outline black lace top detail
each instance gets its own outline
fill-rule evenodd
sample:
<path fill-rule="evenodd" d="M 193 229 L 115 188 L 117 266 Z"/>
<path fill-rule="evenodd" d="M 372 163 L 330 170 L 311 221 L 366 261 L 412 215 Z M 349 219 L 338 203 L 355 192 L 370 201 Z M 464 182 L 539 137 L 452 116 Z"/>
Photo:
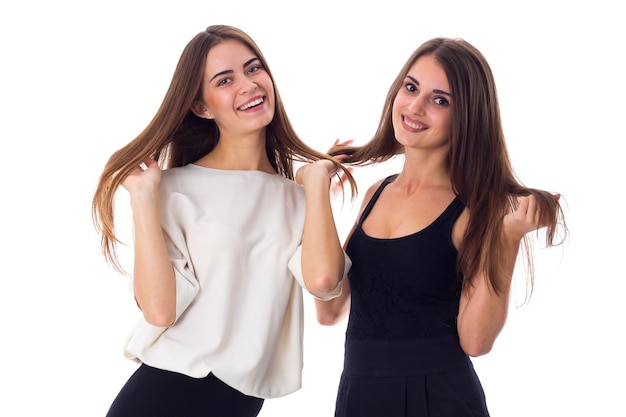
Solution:
<path fill-rule="evenodd" d="M 456 271 L 457 252 L 451 240 L 453 226 L 465 207 L 457 196 L 438 218 L 427 227 L 413 234 L 399 238 L 383 239 L 369 237 L 363 232 L 362 225 L 385 186 L 395 179 L 395 175 L 385 179 L 366 207 L 348 243 L 346 251 L 353 263 L 348 276 L 351 289 L 351 310 L 346 335 L 348 339 L 389 339 L 426 338 L 456 334 L 456 320 L 460 298 L 461 280 Z"/>

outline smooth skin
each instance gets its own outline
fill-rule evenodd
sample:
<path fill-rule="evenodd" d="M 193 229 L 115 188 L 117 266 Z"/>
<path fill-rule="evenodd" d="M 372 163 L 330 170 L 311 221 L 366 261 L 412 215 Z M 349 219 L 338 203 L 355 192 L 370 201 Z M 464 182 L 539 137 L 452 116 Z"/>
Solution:
<path fill-rule="evenodd" d="M 405 161 L 398 177 L 385 188 L 362 226 L 368 236 L 384 239 L 396 238 L 409 235 L 423 229 L 433 222 L 455 198 L 446 162 L 449 146 L 448 134 L 450 127 L 452 97 L 446 75 L 440 64 L 430 54 L 419 58 L 410 69 L 393 105 L 392 117 L 396 140 L 405 147 Z M 506 322 L 513 272 L 521 241 L 525 234 L 541 227 L 535 197 L 522 198 L 518 209 L 503 216 L 504 245 L 496 255 L 505 261 L 507 273 L 499 278 L 502 290 L 499 294 L 495 293 L 486 276 L 477 276 L 473 286 L 464 288 L 461 296 L 457 324 L 461 347 L 470 356 L 479 356 L 488 353 Z M 344 278 L 341 297 L 325 302 L 316 300 L 317 320 L 323 325 L 334 325 L 348 316 L 350 308 L 350 289 L 348 280 Z M 453 228 L 452 242 L 456 248 L 460 248 L 471 212 L 466 207 Z M 357 220 L 382 181 L 381 179 L 366 191 Z M 346 241 L 354 230 L 355 224 Z"/>

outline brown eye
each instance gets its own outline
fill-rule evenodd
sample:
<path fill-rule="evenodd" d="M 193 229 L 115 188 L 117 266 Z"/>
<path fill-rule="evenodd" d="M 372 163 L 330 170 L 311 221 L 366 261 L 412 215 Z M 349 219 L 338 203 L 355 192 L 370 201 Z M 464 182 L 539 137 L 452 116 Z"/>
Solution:
<path fill-rule="evenodd" d="M 414 84 L 410 83 L 406 83 L 405 86 L 406 90 L 412 93 L 414 93 L 418 91 L 417 87 Z"/>
<path fill-rule="evenodd" d="M 445 98 L 441 97 L 437 97 L 433 100 L 437 105 L 442 106 L 447 106 L 449 105 L 449 101 Z"/>
<path fill-rule="evenodd" d="M 216 85 L 219 86 L 225 85 L 229 83 L 230 83 L 231 79 L 229 78 L 223 78 L 218 81 Z"/>
<path fill-rule="evenodd" d="M 262 66 L 257 64 L 252 66 L 248 69 L 248 73 L 254 73 L 260 71 L 262 68 Z"/>

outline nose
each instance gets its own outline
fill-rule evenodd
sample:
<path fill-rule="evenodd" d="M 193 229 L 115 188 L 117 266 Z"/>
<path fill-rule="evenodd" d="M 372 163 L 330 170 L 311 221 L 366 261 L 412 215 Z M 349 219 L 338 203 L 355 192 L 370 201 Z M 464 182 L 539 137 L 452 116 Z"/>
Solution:
<path fill-rule="evenodd" d="M 414 98 L 411 101 L 408 106 L 408 110 L 412 113 L 418 115 L 424 115 L 425 111 L 424 98 L 423 99 L 421 95 L 419 95 Z"/>
<path fill-rule="evenodd" d="M 250 79 L 246 78 L 245 78 L 242 84 L 240 91 L 241 94 L 244 94 L 255 91 L 258 86 L 257 83 Z"/>

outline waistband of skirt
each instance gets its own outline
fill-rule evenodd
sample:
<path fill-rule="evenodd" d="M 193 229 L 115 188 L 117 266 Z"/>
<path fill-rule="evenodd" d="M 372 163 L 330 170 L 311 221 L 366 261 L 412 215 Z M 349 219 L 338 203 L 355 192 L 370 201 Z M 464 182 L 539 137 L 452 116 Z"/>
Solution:
<path fill-rule="evenodd" d="M 472 366 L 470 359 L 463 351 L 458 340 L 458 335 L 430 339 L 408 340 L 363 340 L 347 339 L 345 343 L 344 375 L 361 376 L 401 376 L 422 375 L 468 368 Z"/>

